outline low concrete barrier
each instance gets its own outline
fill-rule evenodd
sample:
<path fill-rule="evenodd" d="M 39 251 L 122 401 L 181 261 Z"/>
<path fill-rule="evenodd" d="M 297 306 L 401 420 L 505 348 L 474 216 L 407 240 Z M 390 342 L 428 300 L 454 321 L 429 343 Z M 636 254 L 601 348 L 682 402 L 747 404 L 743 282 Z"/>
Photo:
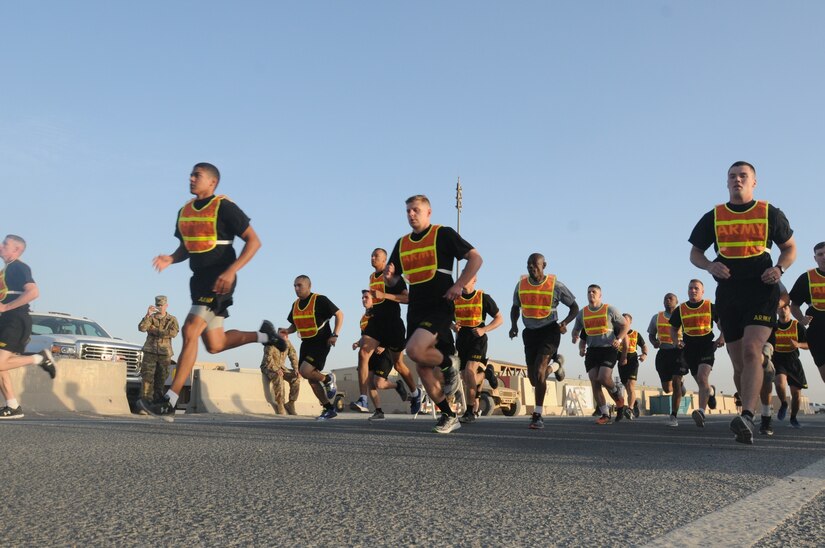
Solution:
<path fill-rule="evenodd" d="M 9 371 L 13 388 L 25 413 L 87 412 L 105 415 L 129 415 L 130 411 L 126 395 L 126 363 L 91 360 L 63 359 L 56 363 L 57 375 L 53 381 L 39 366 L 29 366 Z"/>

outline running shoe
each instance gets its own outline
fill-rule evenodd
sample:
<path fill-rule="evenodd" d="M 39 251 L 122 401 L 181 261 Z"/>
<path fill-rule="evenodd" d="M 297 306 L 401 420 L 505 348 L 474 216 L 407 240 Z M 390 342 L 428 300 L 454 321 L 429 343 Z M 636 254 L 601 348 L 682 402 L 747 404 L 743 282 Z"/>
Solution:
<path fill-rule="evenodd" d="M 395 389 L 401 399 L 402 402 L 408 401 L 409 397 L 409 391 L 405 382 L 401 379 L 396 380 L 396 385 Z"/>
<path fill-rule="evenodd" d="M 735 440 L 740 443 L 747 444 L 753 444 L 753 427 L 754 429 L 753 421 L 750 417 L 742 415 L 737 415 L 731 422 L 729 428 L 735 435 Z"/>
<path fill-rule="evenodd" d="M 716 389 L 714 385 L 710 385 L 710 392 L 708 400 L 708 409 L 714 410 L 717 408 Z"/>
<path fill-rule="evenodd" d="M 623 408 L 624 418 L 630 421 L 634 420 L 634 414 L 630 407 L 626 406 Z"/>
<path fill-rule="evenodd" d="M 531 417 L 531 421 L 529 425 L 529 429 L 544 429 L 544 423 L 541 415 L 537 413 L 533 413 Z"/>
<path fill-rule="evenodd" d="M 684 383 L 681 383 L 681 393 L 682 397 L 685 397 L 687 391 L 685 386 Z"/>
<path fill-rule="evenodd" d="M 691 416 L 698 427 L 703 428 L 705 425 L 705 416 L 703 412 L 699 409 L 695 409 L 691 414 Z"/>
<path fill-rule="evenodd" d="M 19 419 L 24 417 L 24 415 L 21 405 L 13 409 L 5 405 L 0 411 L 0 419 Z"/>
<path fill-rule="evenodd" d="M 278 350 L 282 352 L 286 350 L 287 347 L 286 342 L 278 333 L 271 321 L 267 320 L 264 320 L 259 330 L 262 333 L 266 334 L 268 338 L 268 342 L 264 345 L 273 345 Z"/>
<path fill-rule="evenodd" d="M 458 357 L 455 355 L 450 356 L 451 364 L 446 370 L 442 369 L 444 380 L 442 386 L 442 390 L 445 396 L 445 397 L 453 394 L 457 391 L 459 378 L 458 373 Z"/>
<path fill-rule="evenodd" d="M 761 416 L 761 419 L 759 431 L 760 435 L 772 436 L 774 433 L 771 423 L 771 417 L 767 416 Z"/>
<path fill-rule="evenodd" d="M 790 426 L 796 429 L 798 429 L 802 428 L 800 423 L 799 422 L 796 418 L 797 417 L 791 417 L 790 422 Z"/>
<path fill-rule="evenodd" d="M 788 403 L 789 402 L 786 401 L 782 402 L 779 409 L 777 413 L 777 420 L 782 421 L 784 420 L 787 414 L 788 407 Z"/>
<path fill-rule="evenodd" d="M 472 409 L 468 409 L 459 419 L 462 424 L 466 424 L 474 422 L 476 418 L 475 414 Z"/>
<path fill-rule="evenodd" d="M 326 393 L 327 398 L 332 402 L 337 394 L 336 378 L 334 373 L 330 372 L 328 375 L 327 380 L 322 383 Z"/>
<path fill-rule="evenodd" d="M 678 427 L 679 423 L 677 418 L 676 416 L 671 414 L 668 419 L 668 426 L 673 427 Z"/>
<path fill-rule="evenodd" d="M 633 415 L 635 418 L 639 418 L 640 414 L 640 410 L 639 403 L 638 399 L 634 401 L 633 410 Z"/>
<path fill-rule="evenodd" d="M 385 420 L 385 416 L 383 412 L 384 411 L 376 410 L 371 417 L 368 418 L 369 421 L 381 421 Z"/>
<path fill-rule="evenodd" d="M 174 406 L 172 406 L 168 399 L 164 398 L 161 402 L 155 403 L 149 403 L 145 400 L 141 398 L 137 402 L 136 406 L 139 411 L 142 410 L 152 416 L 161 418 L 168 422 L 172 422 L 174 420 L 175 410 Z"/>
<path fill-rule="evenodd" d="M 355 401 L 350 403 L 350 410 L 357 411 L 361 413 L 369 413 L 368 403 L 365 398 L 360 397 Z"/>
<path fill-rule="evenodd" d="M 624 419 L 624 407 L 617 407 L 616 410 L 616 415 L 615 422 L 618 422 Z"/>
<path fill-rule="evenodd" d="M 498 386 L 498 379 L 496 375 L 493 367 L 491 364 L 487 364 L 484 372 L 484 376 L 488 382 L 491 388 L 495 390 Z"/>
<path fill-rule="evenodd" d="M 556 361 L 559 367 L 555 372 L 556 381 L 561 382 L 566 378 L 566 373 L 564 367 L 564 357 L 561 355 L 557 355 Z"/>
<path fill-rule="evenodd" d="M 600 425 L 604 425 L 612 423 L 611 422 L 610 416 L 606 414 L 602 414 L 596 421 L 596 424 Z"/>
<path fill-rule="evenodd" d="M 442 413 L 436 425 L 432 430 L 434 433 L 447 434 L 460 428 L 461 424 L 455 415 L 450 416 L 445 413 Z"/>
<path fill-rule="evenodd" d="M 315 419 L 319 421 L 324 421 L 333 419 L 333 418 L 337 417 L 337 412 L 334 407 L 324 410 L 320 416 Z"/>
<path fill-rule="evenodd" d="M 410 396 L 410 413 L 413 415 L 417 415 L 421 411 L 422 401 L 422 393 L 423 389 L 419 387 L 417 396 Z"/>
<path fill-rule="evenodd" d="M 45 348 L 37 353 L 44 358 L 38 365 L 45 371 L 49 374 L 50 378 L 54 379 L 56 375 L 55 359 L 52 353 L 49 348 Z"/>

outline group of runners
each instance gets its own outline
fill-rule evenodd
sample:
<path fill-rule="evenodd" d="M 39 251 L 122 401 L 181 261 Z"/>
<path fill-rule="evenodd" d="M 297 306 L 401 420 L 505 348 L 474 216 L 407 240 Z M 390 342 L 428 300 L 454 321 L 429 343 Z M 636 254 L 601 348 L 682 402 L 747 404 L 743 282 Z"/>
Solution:
<path fill-rule="evenodd" d="M 689 370 L 699 387 L 699 406 L 691 415 L 698 426 L 703 426 L 706 411 L 715 407 L 715 392 L 709 381 L 715 350 L 724 345 L 730 355 L 743 410 L 729 424 L 738 442 L 753 443 L 754 414 L 761 409 L 761 432 L 770 432 L 770 384 L 764 381 L 772 347 L 776 385 L 783 403 L 777 418 L 783 420 L 788 408 L 784 390 L 791 385 L 791 422 L 798 425 L 799 391 L 807 386 L 798 356 L 799 348 L 809 348 L 825 381 L 825 242 L 814 248 L 817 266 L 801 276 L 783 300 L 780 279 L 797 257 L 792 229 L 782 210 L 754 197 L 756 169 L 747 162 L 735 162 L 727 172 L 728 201 L 705 213 L 690 234 L 690 261 L 717 280 L 716 303 L 705 299 L 702 281 L 690 280 L 687 302 L 680 304 L 674 294 L 665 295 L 664 309 L 651 320 L 648 330 L 664 392 L 673 393 L 670 424 L 675 426 L 685 376 Z M 393 387 L 417 414 L 424 396 L 402 358 L 403 351 L 414 364 L 423 389 L 440 412 L 434 431 L 447 434 L 474 420 L 474 405 L 485 377 L 492 385 L 498 381 L 487 363 L 487 333 L 503 324 L 502 313 L 490 295 L 475 286 L 483 260 L 478 250 L 450 227 L 431 224 L 432 207 L 426 196 L 416 195 L 406 199 L 407 220 L 412 231 L 398 239 L 389 253 L 378 247 L 371 254 L 373 271 L 362 297 L 365 310 L 357 343 L 359 396 L 350 407 L 368 414 L 370 397 L 375 410 L 371 420 L 384 418 L 378 390 Z M 324 373 L 325 359 L 341 333 L 343 313 L 325 296 L 312 292 L 309 276 L 295 278 L 296 299 L 288 315 L 288 327 L 279 330 L 268 320 L 255 331 L 223 330 L 239 272 L 262 245 L 246 214 L 226 196 L 215 194 L 221 176 L 214 164 L 198 163 L 189 175 L 190 192 L 195 196 L 178 211 L 175 235 L 180 244 L 172 254 L 155 256 L 153 264 L 158 272 L 177 262 L 190 261 L 192 306 L 181 330 L 183 342 L 172 384 L 161 403 L 138 402 L 145 412 L 171 420 L 180 393 L 194 366 L 199 338 L 211 354 L 246 344 L 259 343 L 285 349 L 285 336 L 297 332 L 301 340 L 299 367 L 324 409 L 318 420 L 334 419 L 337 387 L 334 373 Z M 599 425 L 612 422 L 606 393 L 616 406 L 616 420 L 631 419 L 638 414 L 634 386 L 639 364 L 649 353 L 643 337 L 631 327 L 633 317 L 602 301 L 602 289 L 594 283 L 587 287 L 587 306 L 580 308 L 568 287 L 546 270 L 547 260 L 535 252 L 527 259 L 527 273 L 516 282 L 510 314 L 510 338 L 518 336 L 520 317 L 528 378 L 535 391 L 535 405 L 528 427 L 541 430 L 548 376 L 564 380 L 563 359 L 557 354 L 561 337 L 569 331 L 573 344 L 578 343 L 595 399 Z M 49 370 L 53 362 L 48 354 L 17 359 L 0 352 L 0 371 L 34 362 Z M 467 411 L 459 418 L 449 403 L 462 378 L 466 389 Z M 466 261 L 456 281 L 451 274 L 456 261 Z M 771 258 L 770 249 L 774 244 L 781 250 L 775 265 Z M 237 255 L 232 243 L 237 236 L 245 243 Z M 393 383 L 386 378 L 394 367 L 401 378 Z M 16 300 L 10 292 L 2 298 L 5 307 Z M 401 316 L 401 304 L 407 304 L 406 328 Z M 711 260 L 705 254 L 712 245 L 717 255 Z M 560 320 L 559 303 L 568 310 Z M 621 382 L 613 380 L 617 363 Z M 722 335 L 713 335 L 714 322 Z"/>

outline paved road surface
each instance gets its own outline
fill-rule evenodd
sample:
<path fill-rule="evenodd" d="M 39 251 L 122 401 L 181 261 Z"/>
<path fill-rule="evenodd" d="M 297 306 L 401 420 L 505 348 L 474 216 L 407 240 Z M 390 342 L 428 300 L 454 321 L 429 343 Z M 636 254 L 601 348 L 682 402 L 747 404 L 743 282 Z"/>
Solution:
<path fill-rule="evenodd" d="M 526 418 L 487 417 L 446 437 L 430 433 L 433 420 L 396 415 L 379 424 L 369 424 L 364 416 L 346 413 L 325 424 L 304 418 L 262 418 L 209 415 L 180 416 L 171 424 L 147 417 L 33 417 L 0 423 L 0 456 L 4 465 L 2 486 L 5 504 L 0 507 L 3 545 L 127 544 L 264 545 L 487 545 L 597 546 L 712 543 L 731 546 L 821 546 L 825 535 L 825 416 L 804 417 L 801 431 L 779 423 L 774 438 L 759 438 L 752 447 L 737 445 L 726 427 L 730 417 L 712 417 L 702 431 L 686 416 L 677 429 L 665 426 L 661 417 L 645 417 L 632 423 L 596 426 L 590 418 L 547 418 L 544 431 L 528 431 Z"/>

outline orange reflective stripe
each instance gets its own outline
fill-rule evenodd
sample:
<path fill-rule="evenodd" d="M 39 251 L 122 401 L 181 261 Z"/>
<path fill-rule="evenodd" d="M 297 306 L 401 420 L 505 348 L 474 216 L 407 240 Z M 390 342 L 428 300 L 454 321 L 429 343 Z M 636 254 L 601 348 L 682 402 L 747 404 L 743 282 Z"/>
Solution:
<path fill-rule="evenodd" d="M 383 273 L 378 273 L 378 275 L 374 272 L 370 274 L 369 285 L 370 292 L 379 291 L 383 293 L 385 292 L 385 285 L 384 280 Z M 383 303 L 385 299 L 384 298 L 378 299 L 373 296 L 373 304 L 375 305 Z"/>
<path fill-rule="evenodd" d="M 367 326 L 370 318 L 367 314 L 363 314 L 361 319 L 360 322 L 360 327 L 362 334 L 363 332 Z M 294 314 L 293 317 L 294 319 Z"/>
<path fill-rule="evenodd" d="M 523 317 L 527 318 L 540 319 L 548 317 L 552 311 L 553 298 L 556 276 L 548 274 L 540 284 L 536 285 L 531 282 L 528 276 L 525 275 L 521 277 L 518 290 L 518 294 Z"/>
<path fill-rule="evenodd" d="M 438 231 L 441 225 L 431 225 L 426 235 L 417 242 L 412 240 L 410 234 L 401 238 L 399 248 L 399 256 L 404 276 L 411 286 L 429 281 L 434 278 L 438 267 L 437 262 L 436 244 Z"/>
<path fill-rule="evenodd" d="M 8 287 L 5 280 L 5 266 L 0 272 L 0 302 L 7 296 L 8 292 Z"/>
<path fill-rule="evenodd" d="M 719 255 L 726 258 L 745 258 L 757 256 L 767 251 L 768 231 L 768 202 L 759 200 L 746 211 L 740 213 L 733 211 L 725 204 L 717 205 L 714 209 L 714 225 L 716 241 Z"/>
<path fill-rule="evenodd" d="M 657 316 L 657 338 L 660 343 L 673 344 L 673 340 L 671 334 L 671 325 L 668 318 L 665 315 L 665 311 L 660 311 Z"/>
<path fill-rule="evenodd" d="M 196 209 L 194 205 L 195 199 L 189 200 L 181 210 L 178 219 L 178 228 L 184 245 L 189 253 L 201 253 L 210 251 L 218 245 L 217 223 L 218 211 L 221 203 L 225 196 L 221 195 L 215 197 L 200 209 Z"/>
<path fill-rule="evenodd" d="M 611 331 L 611 328 L 608 315 L 608 306 L 605 302 L 600 308 L 592 311 L 589 305 L 583 310 L 583 322 L 585 331 L 588 337 L 604 335 Z"/>
<path fill-rule="evenodd" d="M 629 354 L 636 353 L 637 351 L 638 332 L 634 330 L 630 330 L 627 334 L 627 351 Z"/>
<path fill-rule="evenodd" d="M 310 297 L 309 301 L 303 309 L 299 306 L 300 299 L 294 301 L 292 313 L 293 322 L 301 339 L 314 337 L 318 333 L 319 329 L 316 322 L 315 313 L 315 305 L 317 294 L 312 293 Z"/>
<path fill-rule="evenodd" d="M 476 290 L 473 296 L 466 300 L 463 295 L 456 299 L 455 304 L 455 318 L 456 324 L 460 327 L 478 327 L 483 321 L 483 305 L 482 298 L 483 292 L 480 290 Z"/>
<path fill-rule="evenodd" d="M 711 302 L 704 299 L 698 308 L 690 308 L 687 303 L 680 304 L 680 312 L 683 331 L 684 335 L 693 337 L 706 335 L 712 331 L 712 325 Z"/>
<path fill-rule="evenodd" d="M 812 307 L 819 311 L 825 311 L 825 276 L 820 275 L 816 269 L 812 269 L 808 271 L 808 283 Z"/>
<path fill-rule="evenodd" d="M 775 347 L 775 352 L 790 353 L 796 350 L 791 341 L 798 341 L 797 320 L 792 320 L 789 326 L 785 330 L 777 326 L 775 333 L 776 342 Z"/>

